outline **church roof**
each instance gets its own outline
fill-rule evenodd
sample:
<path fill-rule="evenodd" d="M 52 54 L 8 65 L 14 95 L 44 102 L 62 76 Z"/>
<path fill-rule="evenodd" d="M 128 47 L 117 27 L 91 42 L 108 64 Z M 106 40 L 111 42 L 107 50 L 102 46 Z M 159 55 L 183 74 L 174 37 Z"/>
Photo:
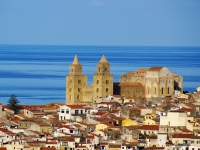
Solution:
<path fill-rule="evenodd" d="M 71 64 L 79 64 L 78 57 L 76 54 L 74 57 L 73 63 Z"/>
<path fill-rule="evenodd" d="M 154 66 L 150 68 L 149 71 L 154 71 L 158 72 L 164 67 L 156 67 Z"/>
<path fill-rule="evenodd" d="M 135 72 L 141 73 L 145 73 L 150 69 L 146 68 L 141 68 L 139 69 Z"/>
<path fill-rule="evenodd" d="M 100 63 L 101 62 L 108 62 L 106 59 L 104 55 L 101 57 Z"/>

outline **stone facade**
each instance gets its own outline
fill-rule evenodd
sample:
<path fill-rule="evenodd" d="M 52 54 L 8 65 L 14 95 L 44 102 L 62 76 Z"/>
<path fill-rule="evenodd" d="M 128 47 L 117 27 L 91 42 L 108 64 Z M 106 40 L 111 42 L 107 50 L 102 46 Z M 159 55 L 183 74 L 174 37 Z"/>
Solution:
<path fill-rule="evenodd" d="M 131 99 L 135 99 L 140 98 L 145 99 L 150 101 L 157 98 L 161 99 L 167 96 L 170 96 L 174 94 L 174 90 L 179 90 L 181 93 L 183 90 L 183 80 L 182 76 L 177 75 L 169 71 L 169 69 L 165 67 L 152 67 L 150 68 L 143 68 L 138 70 L 134 72 L 128 72 L 120 77 L 120 83 L 117 85 L 120 87 L 119 94 L 124 97 Z M 75 55 L 74 60 L 70 66 L 70 71 L 66 78 L 66 105 L 72 104 L 89 103 L 94 103 L 95 99 L 108 97 L 109 95 L 113 95 L 113 76 L 110 72 L 110 64 L 103 55 L 101 59 L 97 64 L 96 71 L 93 76 L 93 82 L 91 85 L 87 85 L 87 76 L 82 74 L 82 65 L 79 63 L 77 55 L 76 57 Z"/>
<path fill-rule="evenodd" d="M 121 87 L 121 95 L 130 98 L 144 97 L 148 100 L 152 100 L 152 98 L 160 98 L 173 95 L 175 90 L 183 91 L 183 80 L 182 76 L 177 75 L 171 72 L 165 67 L 151 67 L 150 69 L 146 68 L 140 69 L 134 72 L 128 72 L 121 76 L 120 78 L 120 82 L 119 86 Z"/>
<path fill-rule="evenodd" d="M 66 77 L 66 105 L 73 104 L 87 103 L 91 103 L 97 98 L 106 97 L 113 94 L 113 75 L 110 74 L 110 63 L 106 60 L 105 56 L 102 56 L 101 60 L 97 63 L 97 68 L 95 74 L 94 72 L 93 80 L 93 84 L 92 84 L 88 86 L 87 83 L 87 76 L 82 74 L 82 65 L 79 63 L 77 55 L 76 57 L 75 55 L 74 60 L 70 66 L 70 72 Z"/>

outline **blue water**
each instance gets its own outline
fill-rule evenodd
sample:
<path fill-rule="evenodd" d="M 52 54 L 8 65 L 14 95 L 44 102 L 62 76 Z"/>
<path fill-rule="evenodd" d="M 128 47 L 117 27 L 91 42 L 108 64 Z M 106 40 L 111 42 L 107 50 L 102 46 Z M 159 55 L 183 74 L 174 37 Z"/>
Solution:
<path fill-rule="evenodd" d="M 197 86 L 200 86 L 200 47 L 144 47 L 132 46 L 134 47 L 126 46 L 50 46 L 16 45 L 0 45 L 0 102 L 5 105 L 11 94 L 15 94 L 19 100 L 21 104 L 46 104 L 52 102 L 61 102 L 65 103 L 65 77 L 69 69 L 69 64 L 73 62 L 74 55 L 78 55 L 79 61 L 83 66 L 83 74 L 88 75 L 88 84 L 91 84 L 93 79 L 93 74 L 96 70 L 96 64 L 104 54 L 111 65 L 111 72 L 114 76 L 114 81 L 118 82 L 121 75 L 128 71 L 134 71 L 140 68 L 148 68 L 152 66 L 165 66 L 171 71 L 184 77 L 184 91 L 194 92 Z"/>

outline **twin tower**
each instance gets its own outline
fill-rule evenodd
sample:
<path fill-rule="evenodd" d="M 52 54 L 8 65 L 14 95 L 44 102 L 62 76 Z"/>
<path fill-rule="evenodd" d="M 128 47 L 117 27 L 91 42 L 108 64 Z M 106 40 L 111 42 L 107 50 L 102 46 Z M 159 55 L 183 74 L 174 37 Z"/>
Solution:
<path fill-rule="evenodd" d="M 69 105 L 78 104 L 93 103 L 93 100 L 94 102 L 96 98 L 106 97 L 113 94 L 113 75 L 110 74 L 110 64 L 106 59 L 104 55 L 97 64 L 96 72 L 94 73 L 93 78 L 93 83 L 89 86 L 87 85 L 88 79 L 87 75 L 83 75 L 82 72 L 82 64 L 80 64 L 77 56 L 75 55 L 74 59 L 72 63 L 69 68 L 69 73 L 66 77 L 66 104 Z"/>

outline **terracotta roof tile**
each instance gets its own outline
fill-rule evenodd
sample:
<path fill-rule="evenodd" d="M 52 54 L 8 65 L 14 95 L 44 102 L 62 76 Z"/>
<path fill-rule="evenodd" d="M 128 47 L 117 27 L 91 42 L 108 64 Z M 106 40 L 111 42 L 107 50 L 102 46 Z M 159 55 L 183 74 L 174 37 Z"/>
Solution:
<path fill-rule="evenodd" d="M 154 71 L 158 72 L 164 67 L 158 67 L 154 66 L 152 67 L 147 71 Z"/>
<path fill-rule="evenodd" d="M 192 138 L 193 134 L 175 134 L 171 137 L 174 138 Z"/>

